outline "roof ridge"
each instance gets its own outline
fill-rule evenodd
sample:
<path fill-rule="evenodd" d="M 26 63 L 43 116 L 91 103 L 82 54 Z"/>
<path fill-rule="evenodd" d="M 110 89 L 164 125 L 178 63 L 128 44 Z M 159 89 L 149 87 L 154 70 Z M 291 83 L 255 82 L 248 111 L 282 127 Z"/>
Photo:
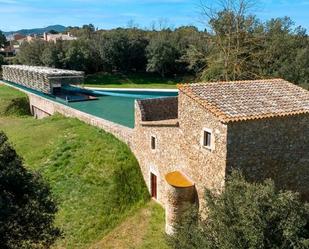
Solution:
<path fill-rule="evenodd" d="M 290 83 L 282 78 L 272 78 L 270 79 L 264 79 L 246 80 L 238 80 L 232 81 L 234 80 L 226 81 L 209 81 L 203 82 L 185 83 L 181 83 L 177 84 L 177 88 L 180 88 L 188 86 L 202 85 L 207 84 L 213 84 L 230 83 L 249 83 L 266 82 L 273 82 L 284 81 Z"/>
<path fill-rule="evenodd" d="M 309 92 L 302 88 L 283 79 L 275 78 L 276 79 L 236 81 L 224 81 L 187 84 L 179 84 L 178 87 L 180 91 L 195 101 L 214 115 L 223 123 L 277 117 L 302 114 L 309 114 Z M 236 84 L 234 88 L 227 87 L 227 84 L 223 85 L 223 87 L 219 87 L 220 83 L 244 83 L 245 84 Z M 259 87 L 259 82 L 264 83 L 263 87 Z M 251 83 L 250 87 L 245 85 Z"/>

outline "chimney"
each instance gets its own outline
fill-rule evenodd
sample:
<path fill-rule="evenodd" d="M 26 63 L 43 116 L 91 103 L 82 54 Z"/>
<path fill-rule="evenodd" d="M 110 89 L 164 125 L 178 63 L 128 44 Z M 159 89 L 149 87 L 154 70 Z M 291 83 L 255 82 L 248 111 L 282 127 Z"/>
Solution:
<path fill-rule="evenodd" d="M 47 40 L 47 33 L 45 31 L 43 34 L 43 38 L 46 42 Z"/>

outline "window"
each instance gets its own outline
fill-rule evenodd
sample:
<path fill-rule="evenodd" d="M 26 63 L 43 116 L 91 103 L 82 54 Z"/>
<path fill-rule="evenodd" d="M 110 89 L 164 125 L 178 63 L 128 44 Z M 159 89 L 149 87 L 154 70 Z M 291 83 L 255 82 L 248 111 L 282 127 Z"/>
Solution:
<path fill-rule="evenodd" d="M 210 131 L 204 130 L 203 133 L 203 146 L 208 147 L 206 148 L 211 148 L 211 144 L 212 140 L 211 142 L 212 138 L 211 135 L 212 135 Z"/>
<path fill-rule="evenodd" d="M 156 138 L 153 136 L 151 136 L 151 149 L 154 150 L 156 149 Z"/>

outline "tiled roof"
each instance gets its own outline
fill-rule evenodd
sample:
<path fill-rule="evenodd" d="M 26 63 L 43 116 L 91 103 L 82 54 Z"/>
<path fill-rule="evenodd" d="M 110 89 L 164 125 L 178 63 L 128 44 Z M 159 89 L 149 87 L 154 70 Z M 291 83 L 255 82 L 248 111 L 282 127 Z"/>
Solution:
<path fill-rule="evenodd" d="M 219 121 L 226 122 L 248 120 L 300 114 L 309 113 L 309 91 L 308 91 L 297 86 L 282 79 L 273 79 L 269 80 L 258 80 L 244 81 L 222 82 L 197 83 L 191 84 L 182 84 L 178 85 L 179 90 L 195 100 L 221 120 Z"/>

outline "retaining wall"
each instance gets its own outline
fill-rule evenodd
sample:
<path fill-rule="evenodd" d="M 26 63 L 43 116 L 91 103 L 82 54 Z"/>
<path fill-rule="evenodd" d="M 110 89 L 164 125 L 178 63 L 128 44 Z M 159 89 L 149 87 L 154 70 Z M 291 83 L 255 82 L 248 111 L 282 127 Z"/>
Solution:
<path fill-rule="evenodd" d="M 59 113 L 67 117 L 71 117 L 76 118 L 86 123 L 103 129 L 107 132 L 111 133 L 121 140 L 129 145 L 131 144 L 132 135 L 133 131 L 132 129 L 109 121 L 81 111 L 75 109 L 69 106 L 50 100 L 14 86 L 7 85 L 23 92 L 28 95 L 30 103 L 31 110 L 33 115 L 34 115 L 38 118 L 43 118 L 49 115 L 52 115 L 56 113 Z M 6 85 L 6 82 L 0 82 Z"/>

